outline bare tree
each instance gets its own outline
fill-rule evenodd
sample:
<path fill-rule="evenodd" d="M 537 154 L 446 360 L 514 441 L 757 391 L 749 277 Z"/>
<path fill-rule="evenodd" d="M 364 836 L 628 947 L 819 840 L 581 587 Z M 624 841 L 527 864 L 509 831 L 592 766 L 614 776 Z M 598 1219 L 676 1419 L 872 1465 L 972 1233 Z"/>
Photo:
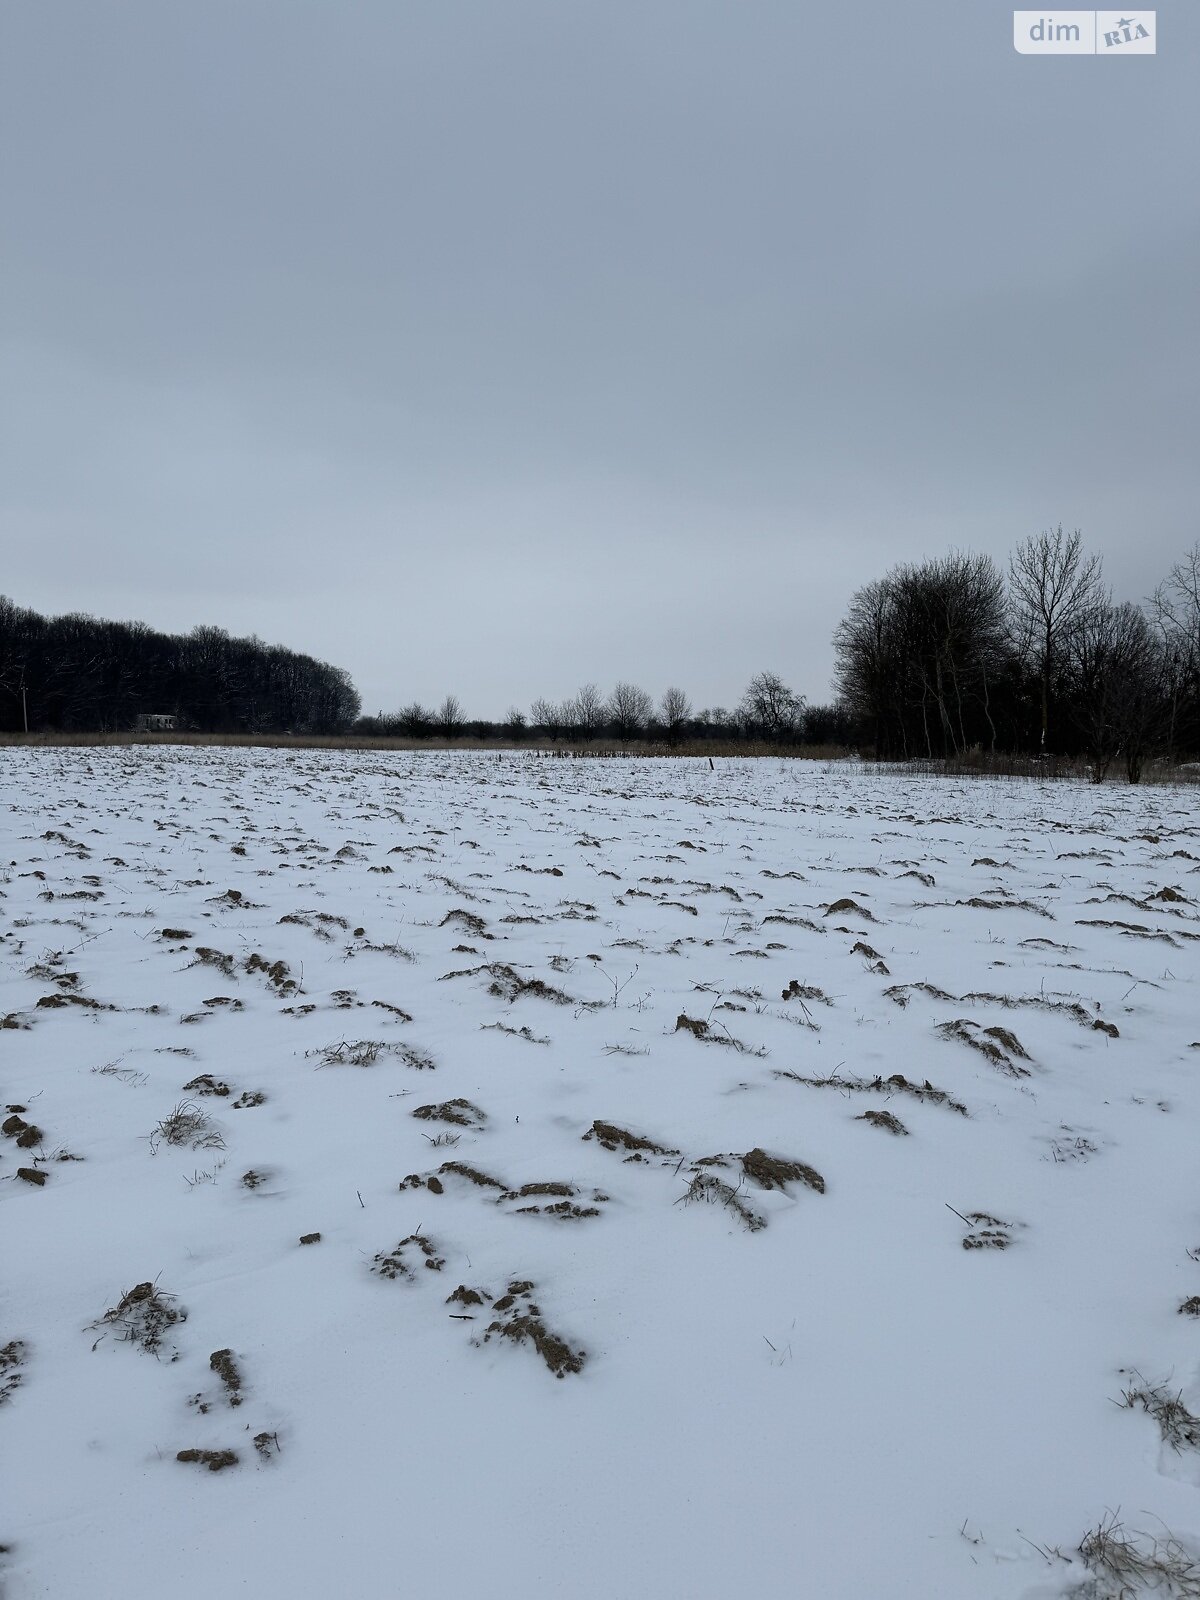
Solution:
<path fill-rule="evenodd" d="M 605 706 L 603 697 L 595 684 L 590 682 L 581 686 L 574 699 L 572 720 L 584 739 L 592 738 L 600 731 L 605 719 Z"/>
<path fill-rule="evenodd" d="M 1152 602 L 1156 616 L 1168 637 L 1178 642 L 1193 671 L 1200 668 L 1200 541 L 1197 542 L 1181 561 L 1177 562 L 1166 580 L 1157 587 Z"/>
<path fill-rule="evenodd" d="M 1145 759 L 1163 728 L 1165 708 L 1163 653 L 1160 641 L 1141 608 L 1128 602 L 1117 605 L 1105 598 L 1089 608 L 1072 635 L 1075 713 L 1085 740 L 1093 782 L 1101 783 L 1116 756 L 1123 756 L 1128 781 L 1139 782 Z"/>
<path fill-rule="evenodd" d="M 1178 746 L 1181 729 L 1184 738 L 1200 739 L 1200 542 L 1197 542 L 1155 591 L 1151 603 L 1156 624 L 1163 643 L 1168 703 L 1167 745 L 1173 754 Z"/>
<path fill-rule="evenodd" d="M 794 729 L 804 705 L 803 698 L 787 686 L 778 674 L 764 671 L 757 674 L 750 681 L 739 708 L 746 722 L 769 738 L 778 739 Z"/>
<path fill-rule="evenodd" d="M 1045 751 L 1049 730 L 1050 701 L 1057 673 L 1065 662 L 1072 635 L 1100 599 L 1101 563 L 1099 556 L 1084 554 L 1081 529 L 1065 536 L 1061 524 L 1052 532 L 1044 531 L 1023 541 L 1010 557 L 1009 576 L 1019 643 L 1025 646 L 1041 682 L 1041 748 Z"/>
<path fill-rule="evenodd" d="M 563 706 L 540 697 L 532 703 L 530 710 L 530 719 L 533 726 L 539 729 L 554 742 L 561 737 L 564 725 L 570 721 L 570 717 L 564 714 Z"/>
<path fill-rule="evenodd" d="M 917 624 L 921 646 L 918 661 L 922 699 L 937 714 L 943 749 L 961 755 L 969 743 L 966 714 L 973 698 L 981 705 L 995 741 L 988 703 L 987 685 L 998 665 L 1005 640 L 1004 580 L 989 556 L 956 552 L 905 571 L 905 586 L 911 601 L 911 619 Z"/>
<path fill-rule="evenodd" d="M 899 644 L 897 586 L 894 574 L 870 582 L 853 595 L 847 614 L 834 632 L 835 661 L 835 684 L 839 703 L 852 715 L 868 722 L 873 730 L 877 758 L 892 752 L 893 739 L 903 749 L 904 723 L 900 697 L 902 678 Z"/>
<path fill-rule="evenodd" d="M 411 737 L 424 737 L 431 731 L 434 719 L 432 712 L 419 702 L 414 701 L 401 708 L 397 715 L 403 731 Z"/>
<path fill-rule="evenodd" d="M 436 720 L 438 728 L 444 738 L 453 739 L 460 736 L 466 720 L 461 703 L 455 695 L 448 694 L 437 711 Z"/>
<path fill-rule="evenodd" d="M 622 742 L 627 742 L 644 729 L 652 713 L 653 706 L 650 696 L 638 686 L 625 682 L 620 682 L 615 687 L 609 699 L 607 709 L 609 719 Z"/>
<path fill-rule="evenodd" d="M 702 708 L 694 711 L 690 717 L 694 730 L 710 737 L 736 737 L 738 730 L 737 715 L 722 707 L 716 706 Z"/>
<path fill-rule="evenodd" d="M 664 691 L 660 704 L 659 716 L 671 745 L 677 745 L 681 737 L 683 728 L 691 715 L 691 706 L 689 698 L 683 690 L 673 686 Z"/>
<path fill-rule="evenodd" d="M 525 715 L 517 706 L 511 706 L 506 714 L 503 726 L 509 738 L 516 742 L 523 740 L 527 729 L 527 720 Z"/>
<path fill-rule="evenodd" d="M 986 741 L 995 749 L 997 734 L 992 712 L 992 686 L 1004 671 L 1007 658 L 1007 619 L 1002 575 L 988 556 L 953 551 L 943 558 L 898 567 L 857 591 L 834 635 L 839 702 L 847 712 L 873 726 L 877 755 L 960 754 L 972 744 Z"/>

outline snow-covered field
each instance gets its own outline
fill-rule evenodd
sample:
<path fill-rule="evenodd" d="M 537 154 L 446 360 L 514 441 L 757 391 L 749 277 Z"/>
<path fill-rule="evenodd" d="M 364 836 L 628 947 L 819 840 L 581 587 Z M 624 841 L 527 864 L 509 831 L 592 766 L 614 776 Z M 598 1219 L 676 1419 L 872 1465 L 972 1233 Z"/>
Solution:
<path fill-rule="evenodd" d="M 916 1600 L 1118 1594 L 1119 1534 L 1077 1547 L 1102 1521 L 1178 1568 L 1200 1549 L 1200 949 L 1200 820 L 1196 791 L 911 778 L 791 761 L 542 760 L 532 756 L 134 748 L 9 750 L 0 755 L 0 1386 L 0 1586 L 6 1599 L 481 1596 L 494 1600 Z"/>

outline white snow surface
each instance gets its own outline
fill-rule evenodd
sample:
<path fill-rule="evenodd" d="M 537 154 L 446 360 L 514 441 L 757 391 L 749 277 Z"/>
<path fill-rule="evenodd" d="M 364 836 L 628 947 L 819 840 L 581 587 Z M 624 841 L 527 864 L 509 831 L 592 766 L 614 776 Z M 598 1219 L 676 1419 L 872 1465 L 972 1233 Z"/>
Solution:
<path fill-rule="evenodd" d="M 1200 1288 L 1200 843 L 1197 791 L 904 776 L 852 765 L 766 760 L 559 760 L 523 755 L 141 747 L 3 751 L 0 776 L 0 1098 L 37 1139 L 0 1138 L 0 1346 L 14 1348 L 0 1418 L 0 1587 L 7 1600 L 238 1595 L 602 1600 L 995 1599 L 1117 1594 L 1077 1548 L 1106 1515 L 1200 1553 L 1200 1448 L 1173 1448 L 1126 1390 L 1160 1383 L 1200 1413 L 1200 1320 L 1179 1310 Z M 148 1280 L 182 1313 L 155 1356 L 102 1318 Z M 494 1331 L 528 1306 L 583 1367 L 555 1377 L 533 1343 Z M 209 1146 L 172 1145 L 154 1131 L 184 1101 L 209 1117 Z M 755 1149 L 814 1170 L 768 1190 L 741 1164 Z M 585 1137 L 599 1119 L 663 1147 L 636 1160 Z M 534 1286 L 511 1307 L 447 1301 L 459 1284 L 502 1300 L 513 1281 Z M 462 1127 L 412 1114 L 458 1098 L 479 1109 Z M 238 1463 L 218 1472 L 176 1458 L 186 1448 L 235 1451 Z M 229 1349 L 242 1381 L 236 1407 L 208 1358 Z M 414 1233 L 429 1242 L 406 1247 L 407 1277 L 372 1268 Z M 441 1173 L 454 1160 L 497 1182 Z M 862 1118 L 891 1112 L 907 1134 Z M 569 1196 L 516 1192 L 552 1181 Z M 186 1087 L 207 1074 L 226 1095 Z"/>

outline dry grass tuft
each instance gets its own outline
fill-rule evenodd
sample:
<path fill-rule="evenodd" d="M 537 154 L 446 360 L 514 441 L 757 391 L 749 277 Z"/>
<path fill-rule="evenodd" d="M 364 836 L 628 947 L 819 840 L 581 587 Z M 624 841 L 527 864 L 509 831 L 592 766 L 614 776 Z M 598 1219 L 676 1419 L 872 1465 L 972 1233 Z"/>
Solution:
<path fill-rule="evenodd" d="M 766 1055 L 765 1047 L 749 1048 L 731 1034 L 724 1024 L 719 1024 L 719 1032 L 707 1020 L 691 1018 L 681 1013 L 677 1018 L 674 1032 L 685 1031 L 700 1041 L 732 1048 L 739 1052 L 762 1057 Z"/>
<path fill-rule="evenodd" d="M 877 1077 L 871 1080 L 842 1076 L 836 1073 L 823 1077 L 802 1075 L 788 1069 L 777 1069 L 773 1076 L 814 1087 L 834 1089 L 844 1094 L 861 1093 L 904 1094 L 921 1101 L 942 1105 L 964 1116 L 969 1115 L 966 1106 L 926 1080 L 921 1084 L 912 1083 L 901 1074 L 894 1074 L 888 1078 Z"/>
<path fill-rule="evenodd" d="M 1113 1037 L 1120 1037 L 1115 1025 L 1104 1023 L 1098 1024 L 1089 1010 L 1077 1000 L 1058 995 L 1011 996 L 1003 993 L 976 991 L 956 995 L 925 981 L 892 985 L 884 991 L 884 995 L 902 1008 L 907 1007 L 913 993 L 922 993 L 938 1001 L 956 1004 L 971 1004 L 995 1006 L 1007 1009 L 1034 1009 L 1046 1012 L 1065 1014 L 1085 1028 L 1093 1029 L 1098 1026 Z M 1027 945 L 1041 946 L 1049 941 L 1021 941 Z"/>
<path fill-rule="evenodd" d="M 125 1292 L 115 1306 L 106 1311 L 97 1321 L 89 1325 L 90 1329 L 117 1330 L 121 1342 L 130 1342 L 140 1349 L 158 1357 L 165 1347 L 171 1350 L 170 1360 L 178 1359 L 178 1353 L 168 1341 L 169 1330 L 186 1321 L 187 1311 L 177 1305 L 177 1297 L 159 1290 L 154 1282 L 145 1281 Z"/>
<path fill-rule="evenodd" d="M 539 998 L 561 1006 L 570 1006 L 582 1009 L 598 1009 L 601 1002 L 582 1002 L 537 978 L 524 979 L 509 965 L 498 963 L 487 964 L 484 970 L 491 976 L 488 992 L 511 1003 L 524 996 Z"/>
<path fill-rule="evenodd" d="M 1169 1531 L 1160 1535 L 1128 1534 L 1115 1512 L 1108 1512 L 1095 1529 L 1085 1535 L 1078 1548 L 1085 1565 L 1103 1587 L 1092 1592 L 1092 1600 L 1133 1600 L 1136 1595 L 1158 1595 L 1164 1600 L 1200 1600 L 1200 1566 Z"/>
<path fill-rule="evenodd" d="M 323 1067 L 337 1066 L 368 1067 L 375 1065 L 382 1055 L 396 1056 L 407 1066 L 415 1070 L 435 1070 L 436 1063 L 427 1052 L 409 1044 L 362 1039 L 353 1041 L 344 1040 L 305 1052 L 307 1057 L 318 1056 Z"/>
<path fill-rule="evenodd" d="M 207 1113 L 193 1102 L 185 1101 L 179 1103 L 169 1115 L 160 1122 L 149 1136 L 151 1152 L 156 1153 L 160 1143 L 197 1150 L 202 1149 L 225 1149 L 225 1140 Z"/>
<path fill-rule="evenodd" d="M 142 1087 L 148 1082 L 148 1075 L 130 1067 L 122 1067 L 120 1058 L 111 1062 L 95 1066 L 90 1069 L 93 1074 L 114 1078 L 133 1087 Z"/>
<path fill-rule="evenodd" d="M 1163 1441 L 1177 1451 L 1187 1448 L 1200 1450 L 1200 1416 L 1193 1414 L 1182 1400 L 1182 1391 L 1173 1392 L 1162 1382 L 1150 1385 L 1136 1372 L 1131 1374 L 1135 1381 L 1122 1392 L 1121 1404 L 1123 1408 L 1139 1407 L 1157 1422 Z"/>
<path fill-rule="evenodd" d="M 982 1055 L 992 1064 L 1011 1077 L 1029 1077 L 1028 1069 L 1020 1065 L 1019 1061 L 1031 1059 L 1013 1032 L 1000 1026 L 982 1028 L 971 1019 L 960 1018 L 938 1025 L 935 1031 L 943 1038 L 964 1043 Z"/>
<path fill-rule="evenodd" d="M 993 911 L 1006 910 L 1024 910 L 1053 920 L 1052 913 L 1046 908 L 1035 903 L 1014 898 L 987 898 L 980 896 L 974 896 L 967 899 L 954 902 L 956 905 Z"/>
<path fill-rule="evenodd" d="M 549 1037 L 535 1035 L 528 1026 L 514 1028 L 502 1022 L 497 1021 L 493 1023 L 480 1025 L 481 1031 L 496 1031 L 540 1045 L 548 1045 L 552 1042 Z"/>
<path fill-rule="evenodd" d="M 750 1207 L 741 1197 L 739 1190 L 711 1172 L 696 1172 L 689 1181 L 688 1187 L 675 1203 L 687 1205 L 698 1203 L 721 1206 L 728 1210 L 751 1232 L 761 1231 L 767 1226 L 766 1219 Z"/>

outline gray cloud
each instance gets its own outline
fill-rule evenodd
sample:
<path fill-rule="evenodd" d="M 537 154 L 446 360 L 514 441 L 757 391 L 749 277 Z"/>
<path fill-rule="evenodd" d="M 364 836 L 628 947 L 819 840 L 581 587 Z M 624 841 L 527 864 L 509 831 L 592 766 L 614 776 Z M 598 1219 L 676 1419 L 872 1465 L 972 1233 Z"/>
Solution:
<path fill-rule="evenodd" d="M 3 74 L 6 245 L 4 591 L 43 610 L 88 609 L 183 629 L 203 619 L 307 648 L 351 669 L 370 709 L 455 690 L 480 715 L 617 676 L 685 684 L 699 703 L 732 703 L 752 670 L 770 664 L 815 698 L 827 693 L 831 629 L 853 588 L 891 563 L 959 545 L 1003 553 L 1051 521 L 1083 526 L 1120 592 L 1140 596 L 1196 536 L 1198 26 L 1194 9 L 1159 9 L 1160 55 L 1125 62 L 1016 56 L 1009 9 L 939 0 L 815 9 L 768 3 L 311 3 L 109 4 L 48 0 L 9 19 Z"/>

